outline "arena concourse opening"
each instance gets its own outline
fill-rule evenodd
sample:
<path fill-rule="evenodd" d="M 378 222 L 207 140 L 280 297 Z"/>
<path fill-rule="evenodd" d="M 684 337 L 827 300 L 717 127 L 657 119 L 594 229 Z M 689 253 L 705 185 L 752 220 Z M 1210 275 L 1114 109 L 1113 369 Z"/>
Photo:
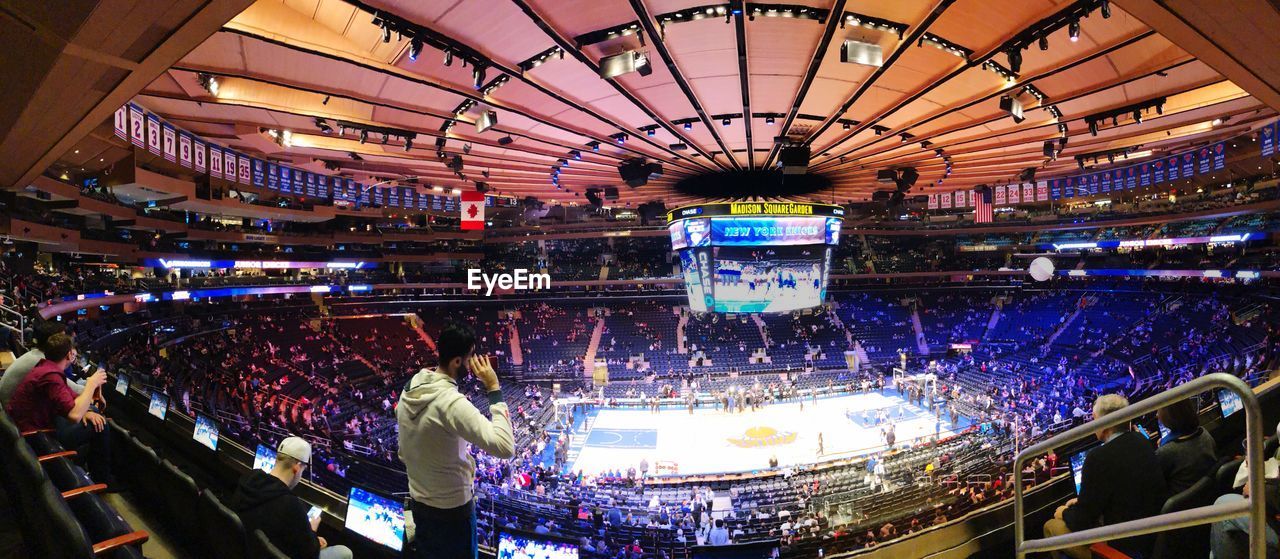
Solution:
<path fill-rule="evenodd" d="M 806 0 L 780 3 L 649 0 L 229 0 L 142 2 L 0 2 L 0 381 L 0 558 L 115 559 L 1266 559 L 1280 554 L 1280 379 L 1280 72 L 1280 9 L 1272 2 Z"/>

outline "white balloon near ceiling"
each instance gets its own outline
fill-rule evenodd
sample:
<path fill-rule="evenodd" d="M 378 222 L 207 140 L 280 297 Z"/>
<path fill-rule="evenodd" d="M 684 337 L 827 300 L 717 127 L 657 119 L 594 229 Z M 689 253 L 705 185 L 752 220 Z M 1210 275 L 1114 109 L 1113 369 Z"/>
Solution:
<path fill-rule="evenodd" d="M 1055 268 L 1053 263 L 1048 257 L 1038 257 L 1031 262 L 1028 269 L 1029 273 L 1034 280 L 1041 282 L 1050 279 L 1053 275 Z"/>

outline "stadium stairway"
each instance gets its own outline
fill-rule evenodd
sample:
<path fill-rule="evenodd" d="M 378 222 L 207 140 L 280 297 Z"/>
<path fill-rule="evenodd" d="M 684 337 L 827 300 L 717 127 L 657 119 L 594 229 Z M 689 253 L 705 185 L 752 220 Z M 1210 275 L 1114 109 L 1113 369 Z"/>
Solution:
<path fill-rule="evenodd" d="M 591 337 L 584 356 L 583 363 L 583 368 L 589 378 L 594 368 L 595 359 L 600 341 L 603 335 L 605 327 L 605 318 L 599 315 L 596 320 Z"/>
<path fill-rule="evenodd" d="M 508 339 L 509 339 L 511 354 L 511 361 L 514 366 L 523 366 L 524 362 L 519 333 L 513 320 L 507 324 L 509 334 Z"/>
<path fill-rule="evenodd" d="M 911 316 L 913 329 L 915 334 L 918 350 L 921 355 L 928 356 L 930 353 L 930 348 L 926 340 L 923 329 L 917 306 L 912 306 L 912 311 Z"/>
<path fill-rule="evenodd" d="M 436 352 L 436 346 L 434 340 L 427 334 L 423 328 L 423 320 L 415 313 L 410 313 L 404 318 L 417 335 L 424 342 L 431 352 Z"/>
<path fill-rule="evenodd" d="M 1081 308 L 1077 307 L 1058 327 L 1049 337 L 1043 345 L 1048 346 L 1052 345 L 1057 338 L 1064 333 L 1082 312 Z"/>
<path fill-rule="evenodd" d="M 689 318 L 687 313 L 681 312 L 677 326 L 676 332 L 677 346 L 677 353 L 682 355 L 688 353 L 688 349 L 686 343 L 686 337 L 685 333 Z"/>
<path fill-rule="evenodd" d="M 993 309 L 990 319 L 986 325 L 986 329 L 983 335 L 983 340 L 987 339 L 990 333 L 994 331 L 1001 318 L 1001 311 L 999 305 Z"/>
<path fill-rule="evenodd" d="M 754 323 L 758 329 L 765 348 L 767 349 L 773 342 L 770 337 L 765 323 L 759 314 L 752 314 L 751 317 Z"/>

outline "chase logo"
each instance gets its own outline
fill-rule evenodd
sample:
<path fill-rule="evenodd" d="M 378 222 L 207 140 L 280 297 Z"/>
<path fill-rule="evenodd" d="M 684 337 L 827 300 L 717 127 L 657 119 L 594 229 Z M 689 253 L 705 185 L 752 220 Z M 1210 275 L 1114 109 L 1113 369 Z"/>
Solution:
<path fill-rule="evenodd" d="M 832 211 L 833 215 L 836 215 L 841 216 L 845 215 L 845 212 L 843 208 L 833 208 Z"/>
<path fill-rule="evenodd" d="M 680 213 L 681 217 L 686 217 L 694 215 L 700 215 L 704 208 L 697 207 L 682 209 Z"/>

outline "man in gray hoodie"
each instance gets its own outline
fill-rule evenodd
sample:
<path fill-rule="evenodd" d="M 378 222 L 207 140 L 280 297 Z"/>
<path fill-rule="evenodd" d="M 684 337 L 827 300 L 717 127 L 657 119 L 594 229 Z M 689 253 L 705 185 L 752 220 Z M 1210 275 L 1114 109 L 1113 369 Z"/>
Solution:
<path fill-rule="evenodd" d="M 412 377 L 401 394 L 397 408 L 399 454 L 408 474 L 411 512 L 416 530 L 416 553 L 407 556 L 423 559 L 474 559 L 477 554 L 475 502 L 473 497 L 475 462 L 468 451 L 468 442 L 496 458 L 511 458 L 514 454 L 513 430 L 497 376 L 487 357 L 474 355 L 475 335 L 465 327 L 452 325 L 445 328 L 436 340 L 439 363 L 434 370 L 424 369 Z M 490 418 L 486 418 L 458 389 L 458 382 L 464 380 L 467 371 L 476 376 L 488 393 Z"/>

